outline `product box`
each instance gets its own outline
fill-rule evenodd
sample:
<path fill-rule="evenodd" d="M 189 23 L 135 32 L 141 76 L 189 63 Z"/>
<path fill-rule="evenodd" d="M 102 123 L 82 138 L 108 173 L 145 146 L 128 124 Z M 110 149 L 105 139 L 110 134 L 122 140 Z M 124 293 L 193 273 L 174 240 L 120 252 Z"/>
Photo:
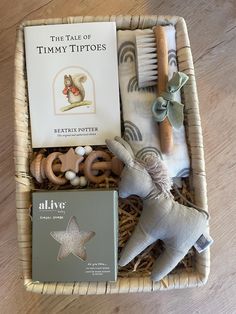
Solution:
<path fill-rule="evenodd" d="M 35 281 L 45 282 L 102 281 L 116 281 L 117 276 L 118 220 L 118 199 L 117 192 L 113 190 L 73 190 L 71 191 L 39 192 L 34 192 L 32 196 L 33 200 L 33 213 L 32 266 L 32 279 Z"/>

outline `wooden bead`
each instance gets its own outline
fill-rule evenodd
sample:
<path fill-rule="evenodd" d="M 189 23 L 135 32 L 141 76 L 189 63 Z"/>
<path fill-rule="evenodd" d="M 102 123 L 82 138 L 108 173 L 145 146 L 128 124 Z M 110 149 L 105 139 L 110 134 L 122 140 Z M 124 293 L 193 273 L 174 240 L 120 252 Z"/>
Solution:
<path fill-rule="evenodd" d="M 41 153 L 39 153 L 32 162 L 30 166 L 30 171 L 31 173 L 38 183 L 42 183 L 43 181 L 43 177 L 41 171 L 41 164 L 42 160 L 44 157 L 45 156 Z"/>
<path fill-rule="evenodd" d="M 82 156 L 86 153 L 85 148 L 81 147 L 83 146 L 79 146 L 75 148 L 75 153 L 80 156 Z"/>
<path fill-rule="evenodd" d="M 81 187 L 82 187 L 86 186 L 88 182 L 87 181 L 86 177 L 85 176 L 81 176 L 80 178 L 80 182 L 79 183 Z"/>
<path fill-rule="evenodd" d="M 84 148 L 86 156 L 87 155 L 89 155 L 93 150 L 91 146 L 85 146 Z"/>
<path fill-rule="evenodd" d="M 70 181 L 71 185 L 76 186 L 80 185 L 80 178 L 77 176 L 71 180 Z"/>
<path fill-rule="evenodd" d="M 76 173 L 72 171 L 67 171 L 65 174 L 66 179 L 68 180 L 72 180 L 76 177 Z"/>

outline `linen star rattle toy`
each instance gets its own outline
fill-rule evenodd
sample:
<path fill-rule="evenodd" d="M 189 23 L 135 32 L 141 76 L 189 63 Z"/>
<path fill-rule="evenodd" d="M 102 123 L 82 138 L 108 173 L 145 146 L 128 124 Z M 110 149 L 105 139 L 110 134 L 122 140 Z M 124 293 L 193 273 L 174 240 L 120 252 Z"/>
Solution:
<path fill-rule="evenodd" d="M 57 259 L 59 261 L 67 256 L 72 253 L 75 256 L 79 258 L 84 262 L 87 258 L 86 250 L 85 245 L 91 238 L 95 236 L 95 232 L 91 231 L 80 231 L 79 226 L 77 222 L 76 217 L 72 216 L 69 221 L 67 227 L 65 231 L 54 231 L 49 234 L 55 239 L 55 240 L 61 244 L 58 254 Z"/>

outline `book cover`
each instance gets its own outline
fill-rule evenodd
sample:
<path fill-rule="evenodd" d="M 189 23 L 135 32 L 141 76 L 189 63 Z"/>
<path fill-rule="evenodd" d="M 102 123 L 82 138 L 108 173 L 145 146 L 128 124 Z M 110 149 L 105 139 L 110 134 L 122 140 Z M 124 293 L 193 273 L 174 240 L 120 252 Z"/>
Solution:
<path fill-rule="evenodd" d="M 28 26 L 24 28 L 26 62 L 32 141 L 33 148 L 46 147 L 56 147 L 86 145 L 104 145 L 106 137 L 113 137 L 120 134 L 120 114 L 118 78 L 116 26 L 115 22 L 95 22 L 93 23 L 63 24 L 38 26 Z"/>
<path fill-rule="evenodd" d="M 98 281 L 116 281 L 117 277 L 118 223 L 118 201 L 117 192 L 113 190 L 75 190 L 71 191 L 41 192 L 34 192 L 32 198 L 33 198 L 32 253 L 32 277 L 33 281 L 49 282 Z"/>

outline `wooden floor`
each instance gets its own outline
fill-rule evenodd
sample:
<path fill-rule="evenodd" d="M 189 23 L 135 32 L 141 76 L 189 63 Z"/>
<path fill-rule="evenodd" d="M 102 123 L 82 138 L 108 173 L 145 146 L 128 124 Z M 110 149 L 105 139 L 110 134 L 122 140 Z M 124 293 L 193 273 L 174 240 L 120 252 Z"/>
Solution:
<path fill-rule="evenodd" d="M 0 66 L 1 70 L 0 81 L 0 124 L 1 128 L 0 139 L 1 146 L 0 155 L 0 266 L 1 285 L 0 290 L 0 313 L 128 313 L 236 313 L 236 239 L 235 235 L 236 211 L 236 185 L 234 181 L 236 177 L 236 1 L 210 0 L 174 0 L 168 1 L 146 0 L 120 0 L 67 0 L 0 0 Z M 20 266 L 18 260 L 14 191 L 13 136 L 13 103 L 12 99 L 13 81 L 13 68 L 16 27 L 22 20 L 75 15 L 111 15 L 127 14 L 160 14 L 179 15 L 185 18 L 188 26 L 194 60 L 199 93 L 205 151 L 208 187 L 209 207 L 211 218 L 211 234 L 215 241 L 211 251 L 211 275 L 205 288 L 143 294 L 135 294 L 100 296 L 71 297 L 63 296 L 43 296 L 24 292 Z"/>

